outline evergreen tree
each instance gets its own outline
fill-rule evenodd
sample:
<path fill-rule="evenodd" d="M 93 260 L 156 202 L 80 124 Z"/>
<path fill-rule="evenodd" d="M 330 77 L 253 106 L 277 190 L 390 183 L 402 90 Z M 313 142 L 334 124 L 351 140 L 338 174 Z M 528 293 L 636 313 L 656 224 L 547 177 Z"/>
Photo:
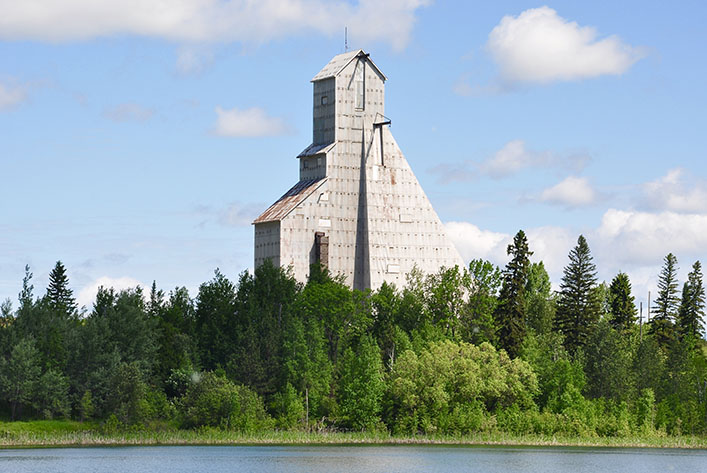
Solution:
<path fill-rule="evenodd" d="M 49 283 L 46 296 L 52 309 L 57 315 L 67 317 L 74 315 L 77 307 L 77 305 L 73 296 L 73 292 L 69 287 L 68 282 L 68 278 L 65 267 L 61 261 L 57 261 L 55 266 L 49 276 Z"/>
<path fill-rule="evenodd" d="M 674 338 L 674 321 L 677 315 L 679 304 L 677 274 L 678 269 L 676 257 L 670 252 L 664 259 L 664 264 L 658 279 L 658 296 L 651 310 L 653 317 L 650 323 L 650 332 L 655 334 L 660 345 L 664 347 Z"/>
<path fill-rule="evenodd" d="M 631 293 L 631 284 L 628 275 L 620 271 L 613 279 L 609 289 L 610 309 L 611 317 L 610 321 L 615 330 L 627 330 L 635 323 L 637 310 L 635 305 L 634 298 Z"/>
<path fill-rule="evenodd" d="M 519 353 L 526 332 L 525 309 L 525 292 L 530 264 L 529 258 L 533 253 L 529 251 L 526 234 L 520 229 L 514 238 L 514 242 L 507 247 L 507 254 L 513 257 L 504 269 L 503 282 L 499 297 L 499 304 L 495 312 L 500 346 L 505 349 L 511 357 L 516 357 Z"/>
<path fill-rule="evenodd" d="M 701 337 L 704 332 L 702 324 L 705 312 L 705 291 L 702 278 L 701 265 L 700 261 L 696 261 L 693 265 L 692 270 L 688 275 L 688 281 L 684 284 L 682 294 L 682 301 L 678 312 L 677 321 L 678 330 L 682 336 L 688 336 L 696 338 Z"/>
<path fill-rule="evenodd" d="M 536 334 L 545 334 L 551 331 L 555 315 L 555 302 L 551 294 L 551 284 L 549 276 L 542 261 L 537 263 L 532 263 L 529 269 L 528 278 L 526 286 L 526 305 L 527 321 L 528 327 L 533 329 Z"/>
<path fill-rule="evenodd" d="M 580 234 L 576 245 L 569 253 L 569 264 L 564 268 L 557 308 L 556 323 L 557 327 L 565 335 L 565 345 L 568 351 L 573 354 L 580 348 L 585 345 L 591 331 L 592 326 L 598 321 L 600 312 L 600 303 L 596 289 L 596 269 L 586 239 Z"/>
<path fill-rule="evenodd" d="M 31 311 L 32 307 L 34 303 L 33 298 L 33 292 L 34 286 L 30 282 L 34 274 L 31 273 L 29 265 L 25 265 L 25 275 L 23 279 L 22 290 L 18 296 L 19 302 L 18 317 Z"/>

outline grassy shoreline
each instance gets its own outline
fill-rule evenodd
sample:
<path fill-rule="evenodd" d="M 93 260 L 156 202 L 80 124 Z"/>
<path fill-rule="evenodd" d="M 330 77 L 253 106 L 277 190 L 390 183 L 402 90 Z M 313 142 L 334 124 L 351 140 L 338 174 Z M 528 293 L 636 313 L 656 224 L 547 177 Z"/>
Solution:
<path fill-rule="evenodd" d="M 269 445 L 340 445 L 411 445 L 567 447 L 682 448 L 707 449 L 707 438 L 691 436 L 670 437 L 666 436 L 594 437 L 552 437 L 536 435 L 519 436 L 502 433 L 483 433 L 460 436 L 435 435 L 395 436 L 386 433 L 364 432 L 332 432 L 310 433 L 295 431 L 273 431 L 254 433 L 243 433 L 214 430 L 157 430 L 102 432 L 97 424 L 66 421 L 34 421 L 30 422 L 0 422 L 0 448 L 75 447 L 107 446 L 210 445 L 242 445 L 246 446 Z"/>

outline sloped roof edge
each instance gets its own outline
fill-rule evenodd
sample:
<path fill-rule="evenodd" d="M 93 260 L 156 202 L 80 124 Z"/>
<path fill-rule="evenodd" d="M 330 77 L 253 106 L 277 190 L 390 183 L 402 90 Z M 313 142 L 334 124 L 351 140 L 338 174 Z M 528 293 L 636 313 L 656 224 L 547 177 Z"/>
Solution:
<path fill-rule="evenodd" d="M 381 76 L 385 82 L 387 78 L 376 64 L 371 59 L 369 54 L 365 53 L 363 49 L 358 50 L 344 53 L 334 56 L 311 80 L 311 82 L 315 82 L 333 77 L 335 77 L 355 59 L 359 57 L 366 57 L 368 61 Z"/>
<path fill-rule="evenodd" d="M 252 222 L 254 224 L 278 221 L 282 220 L 298 206 L 302 202 L 319 188 L 328 178 L 318 178 L 314 179 L 302 180 L 298 182 L 257 218 Z"/>

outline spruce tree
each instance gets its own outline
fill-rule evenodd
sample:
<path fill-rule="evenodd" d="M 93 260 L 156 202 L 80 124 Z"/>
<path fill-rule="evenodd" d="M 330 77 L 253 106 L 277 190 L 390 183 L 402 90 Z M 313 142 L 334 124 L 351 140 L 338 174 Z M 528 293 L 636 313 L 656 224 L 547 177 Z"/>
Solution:
<path fill-rule="evenodd" d="M 614 278 L 610 286 L 609 291 L 611 317 L 610 321 L 613 327 L 617 330 L 628 330 L 635 322 L 637 313 L 634 298 L 631 293 L 631 284 L 628 275 L 620 271 Z"/>
<path fill-rule="evenodd" d="M 565 336 L 565 345 L 568 351 L 573 354 L 586 344 L 593 325 L 599 320 L 600 304 L 596 289 L 596 269 L 588 245 L 584 236 L 580 235 L 576 245 L 569 253 L 569 264 L 564 268 L 559 297 L 556 318 L 556 324 L 558 328 Z"/>
<path fill-rule="evenodd" d="M 503 275 L 503 283 L 499 297 L 499 304 L 495 312 L 500 346 L 505 349 L 510 357 L 517 357 L 526 332 L 525 309 L 525 292 L 530 264 L 529 258 L 533 253 L 529 251 L 526 234 L 520 229 L 514 238 L 514 242 L 507 247 L 507 254 L 512 256 L 511 261 L 506 265 Z"/>
<path fill-rule="evenodd" d="M 682 301 L 678 312 L 677 321 L 678 330 L 681 336 L 685 336 L 697 338 L 701 337 L 704 331 L 702 324 L 705 312 L 705 291 L 702 279 L 701 265 L 700 261 L 696 261 L 692 266 L 692 270 L 688 275 L 688 281 L 684 284 L 682 294 Z"/>
<path fill-rule="evenodd" d="M 69 317 L 68 316 L 74 315 L 77 307 L 72 291 L 69 287 L 65 268 L 61 261 L 57 261 L 56 265 L 50 273 L 49 278 L 49 284 L 47 290 L 47 299 L 51 308 L 58 315 Z"/>
<path fill-rule="evenodd" d="M 658 279 L 658 295 L 651 310 L 652 314 L 652 319 L 650 322 L 650 332 L 655 334 L 660 345 L 664 347 L 674 338 L 674 321 L 677 315 L 679 305 L 677 273 L 678 269 L 676 257 L 670 252 L 664 259 L 664 264 Z"/>

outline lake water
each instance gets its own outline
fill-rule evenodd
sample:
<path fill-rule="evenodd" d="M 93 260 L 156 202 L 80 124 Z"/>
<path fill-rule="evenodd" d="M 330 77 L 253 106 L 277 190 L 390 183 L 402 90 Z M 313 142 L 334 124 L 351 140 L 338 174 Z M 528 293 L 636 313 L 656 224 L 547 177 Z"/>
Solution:
<path fill-rule="evenodd" d="M 0 472 L 25 473 L 93 473 L 110 472 L 149 473 L 296 472 L 328 473 L 341 472 L 440 472 L 530 473 L 639 472 L 707 472 L 707 450 L 645 449 L 490 447 L 392 446 L 324 446 L 304 447 L 296 446 L 222 446 L 162 447 L 62 448 L 0 450 Z"/>

